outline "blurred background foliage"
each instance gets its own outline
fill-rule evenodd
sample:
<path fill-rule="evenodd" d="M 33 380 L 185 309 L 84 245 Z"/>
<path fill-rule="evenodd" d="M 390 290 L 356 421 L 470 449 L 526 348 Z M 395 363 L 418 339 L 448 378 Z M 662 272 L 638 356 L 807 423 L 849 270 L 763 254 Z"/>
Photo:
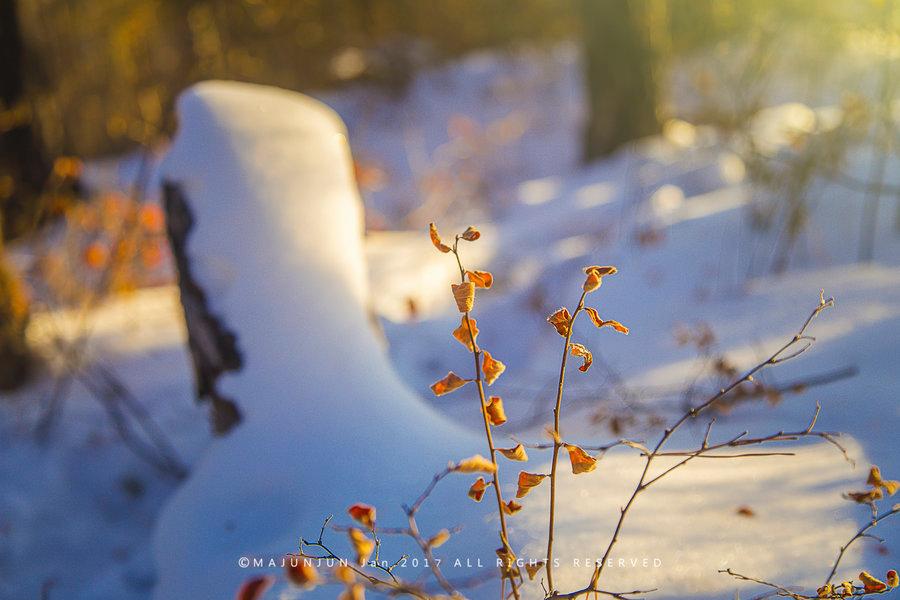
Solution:
<path fill-rule="evenodd" d="M 718 42 L 761 33 L 774 37 L 776 29 L 828 23 L 832 26 L 818 29 L 818 43 L 825 47 L 835 24 L 868 21 L 867 8 L 877 10 L 877 2 L 818 2 L 811 0 L 584 0 L 580 3 L 562 0 L 439 0 L 428 2 L 407 0 L 61 0 L 3 0 L 12 11 L 16 6 L 24 50 L 24 80 L 30 115 L 39 125 L 41 144 L 51 153 L 95 156 L 123 150 L 172 125 L 164 121 L 178 92 L 194 81 L 211 78 L 231 78 L 302 90 L 327 88 L 349 80 L 370 79 L 400 92 L 418 69 L 477 48 L 505 46 L 520 42 L 539 43 L 583 36 L 601 40 L 623 30 L 622 18 L 629 10 L 640 18 L 637 28 L 646 28 L 658 58 L 667 58 Z M 634 60 L 628 48 L 620 46 L 610 58 L 625 65 Z M 610 11 L 608 21 L 592 20 L 590 11 Z"/>
<path fill-rule="evenodd" d="M 74 220 L 70 212 L 86 195 L 79 181 L 80 161 L 156 146 L 174 130 L 173 103 L 179 92 L 193 82 L 213 78 L 234 79 L 305 91 L 318 91 L 364 81 L 400 98 L 418 71 L 479 48 L 508 49 L 573 41 L 581 45 L 588 117 L 584 125 L 583 156 L 587 161 L 608 154 L 630 140 L 660 131 L 667 118 L 678 116 L 736 131 L 761 105 L 769 74 L 791 61 L 799 86 L 813 89 L 850 42 L 897 46 L 896 3 L 891 0 L 467 0 L 27 0 L 0 0 L 0 220 L 4 240 L 24 237 L 59 216 L 68 232 L 73 222 L 103 223 L 105 211 L 121 211 L 130 221 L 141 222 L 141 211 L 101 197 L 93 217 L 83 211 Z M 79 250 L 88 265 L 105 272 L 98 281 L 126 288 L 133 283 L 112 257 L 157 261 L 160 231 L 121 226 L 114 235 L 100 225 L 86 235 Z M 28 309 L 0 245 L 0 357 L 18 355 Z M 700 54 L 707 60 L 707 68 L 696 71 L 689 102 L 677 106 L 670 96 L 672 65 Z M 55 262 L 54 271 L 81 282 L 83 278 Z M 142 232 L 138 241 L 123 237 L 119 229 Z M 106 235 L 103 257 L 92 244 Z M 890 100 L 894 89 L 887 85 L 881 96 Z M 94 287 L 79 296 L 103 293 Z"/>

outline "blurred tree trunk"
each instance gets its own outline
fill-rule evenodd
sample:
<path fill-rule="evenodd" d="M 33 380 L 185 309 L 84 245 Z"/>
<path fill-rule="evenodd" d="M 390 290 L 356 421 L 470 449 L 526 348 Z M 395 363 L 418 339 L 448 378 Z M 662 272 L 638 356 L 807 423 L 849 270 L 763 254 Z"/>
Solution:
<path fill-rule="evenodd" d="M 0 391 L 9 391 L 24 383 L 29 373 L 32 361 L 26 338 L 26 331 L 29 315 L 29 304 L 23 285 L 15 272 L 7 262 L 4 251 L 4 245 L 0 237 Z"/>
<path fill-rule="evenodd" d="M 22 234 L 33 226 L 39 211 L 37 200 L 49 170 L 48 163 L 45 157 L 31 117 L 31 108 L 27 100 L 26 75 L 27 71 L 26 54 L 21 32 L 16 0 L 0 0 L 0 64 L 4 65 L 0 79 L 0 110 L 5 116 L 4 128 L 0 130 L 0 175 L 7 183 L 0 187 L 3 216 L 3 233 L 6 239 Z"/>
<path fill-rule="evenodd" d="M 653 76 L 654 58 L 648 27 L 648 0 L 581 0 L 583 34 L 585 54 L 585 77 L 588 95 L 589 112 L 584 141 L 584 160 L 589 161 L 609 154 L 626 142 L 661 131 L 657 113 L 657 91 Z"/>
<path fill-rule="evenodd" d="M 0 64 L 4 65 L 0 79 L 0 110 L 6 118 L 6 127 L 0 131 L 0 390 L 9 390 L 21 384 L 27 376 L 31 361 L 25 335 L 29 312 L 28 301 L 21 282 L 6 260 L 4 239 L 22 233 L 26 223 L 31 224 L 30 214 L 36 214 L 37 201 L 46 173 L 46 162 L 34 133 L 26 100 L 24 47 L 20 30 L 16 2 L 12 0 L 0 0 Z"/>

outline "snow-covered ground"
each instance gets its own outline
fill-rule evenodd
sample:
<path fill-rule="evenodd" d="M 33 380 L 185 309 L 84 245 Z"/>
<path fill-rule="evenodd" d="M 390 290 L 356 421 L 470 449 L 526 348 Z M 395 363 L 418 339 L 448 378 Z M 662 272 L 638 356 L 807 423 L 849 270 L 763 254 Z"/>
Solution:
<path fill-rule="evenodd" d="M 768 383 L 790 382 L 849 366 L 859 367 L 859 375 L 784 398 L 777 406 L 753 402 L 719 418 L 713 440 L 747 429 L 759 435 L 805 427 L 817 401 L 822 405 L 820 428 L 848 432 L 843 441 L 858 463 L 854 469 L 828 444 L 800 444 L 795 456 L 695 462 L 638 500 L 615 557 L 649 559 L 652 566 L 609 570 L 609 588 L 660 587 L 659 597 L 722 597 L 740 586 L 715 571 L 725 567 L 778 582 L 814 585 L 826 575 L 837 549 L 866 517 L 867 510 L 844 501 L 840 492 L 863 485 L 869 464 L 879 464 L 887 477 L 900 478 L 897 346 L 900 335 L 900 238 L 892 225 L 897 199 L 883 201 L 874 262 L 866 266 L 854 263 L 862 213 L 859 196 L 823 182 L 816 189 L 819 199 L 787 273 L 779 277 L 763 273 L 775 236 L 751 230 L 746 208 L 754 193 L 734 152 L 708 131 L 682 127 L 585 169 L 576 165 L 581 104 L 576 54 L 565 47 L 551 54 L 477 55 L 419 78 L 405 102 L 375 101 L 362 90 L 324 97 L 347 122 L 372 231 L 365 240 L 370 289 L 363 299 L 380 315 L 392 363 L 413 394 L 430 403 L 428 385 L 451 369 L 466 374 L 471 362 L 448 334 L 459 322 L 447 287 L 455 265 L 430 247 L 425 231 L 375 231 L 379 226 L 428 221 L 434 213 L 443 232 L 476 221 L 485 235 L 463 250 L 468 266 L 493 271 L 496 286 L 478 296 L 479 342 L 509 367 L 490 391 L 503 396 L 509 421 L 498 433 L 543 442 L 562 341 L 543 319 L 558 306 L 576 302 L 586 264 L 615 264 L 621 271 L 591 297 L 603 317 L 619 319 L 632 329 L 628 338 L 580 324 L 575 335 L 596 353 L 590 373 L 571 372 L 566 439 L 595 445 L 617 437 L 590 419 L 600 406 L 628 416 L 649 408 L 670 417 L 668 406 L 654 406 L 648 390 L 683 387 L 697 375 L 696 351 L 676 344 L 672 333 L 679 325 L 705 323 L 715 332 L 717 349 L 740 367 L 750 367 L 789 338 L 814 306 L 821 288 L 838 303 L 811 326 L 818 343 L 802 357 L 768 372 Z M 99 401 L 78 382 L 72 384 L 55 430 L 41 443 L 31 433 L 54 383 L 49 378 L 2 402 L 0 415 L 0 598 L 39 598 L 46 587 L 50 598 L 149 599 L 157 575 L 149 542 L 156 518 L 178 484 L 139 462 L 121 443 Z M 93 331 L 85 355 L 116 372 L 171 438 L 184 461 L 195 466 L 210 444 L 204 409 L 196 407 L 176 290 L 167 286 L 112 300 L 87 317 Z M 563 470 L 560 493 L 570 498 L 595 490 L 567 506 L 559 527 L 557 555 L 563 558 L 562 586 L 585 584 L 586 575 L 571 560 L 594 558 L 605 546 L 618 508 L 638 472 L 633 449 L 610 451 L 594 473 L 573 477 Z M 862 565 L 877 574 L 897 565 L 900 520 L 879 526 L 886 553 L 866 539 L 848 556 L 838 579 L 854 576 Z M 542 556 L 544 486 L 524 499 L 525 510 L 510 521 L 523 556 Z M 81 331 L 79 313 L 38 314 L 31 335 L 42 345 Z M 434 401 L 451 419 L 475 428 L 479 419 L 470 388 Z M 793 121 L 799 107 L 771 110 L 760 129 L 772 143 L 786 139 L 778 124 Z M 689 449 L 703 436 L 700 424 L 685 429 L 672 446 Z M 527 469 L 540 473 L 548 459 L 535 449 Z M 852 160 L 853 173 L 868 176 L 868 155 Z M 653 429 L 638 423 L 630 437 L 654 440 Z M 503 463 L 508 494 L 519 465 Z M 613 385 L 635 392 L 626 398 L 611 392 Z M 287 540 L 317 532 L 285 531 Z M 895 158 L 886 170 L 898 185 Z M 752 508 L 752 518 L 736 513 L 740 506 Z M 298 338 L 298 355 L 310 349 Z M 412 500 L 420 486 L 401 495 Z"/>

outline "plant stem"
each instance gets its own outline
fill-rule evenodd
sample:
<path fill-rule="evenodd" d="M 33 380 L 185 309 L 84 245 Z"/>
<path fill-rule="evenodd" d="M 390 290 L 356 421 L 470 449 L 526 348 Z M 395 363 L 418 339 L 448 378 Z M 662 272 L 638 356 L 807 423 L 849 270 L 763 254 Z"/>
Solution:
<path fill-rule="evenodd" d="M 560 417 L 565 378 L 565 374 L 573 325 L 577 316 L 584 307 L 584 302 L 587 292 L 582 292 L 578 303 L 568 323 L 562 357 L 554 410 L 554 427 L 553 450 L 550 479 L 550 497 L 548 539 L 546 555 L 546 568 L 548 588 L 551 594 L 555 592 L 553 581 L 553 550 L 555 523 L 555 512 L 556 480 L 558 457 L 561 445 L 560 434 Z"/>
<path fill-rule="evenodd" d="M 469 311 L 465 311 L 464 318 L 472 345 L 476 378 L 475 379 L 479 397 L 484 428 L 491 461 L 495 467 L 492 476 L 492 483 L 495 493 L 501 529 L 501 541 L 505 549 L 512 552 L 509 542 L 504 509 L 504 503 L 500 486 L 499 471 L 499 466 L 496 459 L 496 450 L 493 440 L 489 415 L 487 411 L 487 403 L 484 390 L 483 372 L 481 366 L 481 351 L 475 342 L 474 331 L 471 323 Z M 466 273 L 461 261 L 458 251 L 459 236 L 457 236 L 452 249 L 460 272 L 461 282 L 465 282 Z M 513 595 L 518 600 L 520 596 L 517 584 L 512 573 L 508 577 Z"/>
<path fill-rule="evenodd" d="M 857 540 L 864 536 L 868 530 L 874 527 L 883 520 L 888 518 L 900 512 L 900 506 L 895 506 L 889 511 L 871 520 L 863 527 L 844 545 L 840 549 L 836 559 L 826 580 L 825 585 L 829 584 L 834 577 L 842 559 L 848 548 Z"/>
<path fill-rule="evenodd" d="M 660 477 L 656 477 L 648 482 L 647 477 L 652 462 L 679 427 L 710 407 L 744 382 L 752 380 L 756 373 L 769 366 L 776 365 L 798 356 L 810 347 L 814 339 L 805 333 L 812 321 L 824 310 L 834 305 L 834 298 L 824 299 L 824 290 L 820 295 L 820 302 L 807 318 L 797 333 L 768 358 L 754 366 L 742 376 L 698 406 L 687 411 L 668 428 L 664 432 L 657 444 L 647 456 L 645 464 L 639 480 L 630 498 L 621 511 L 612 538 L 607 547 L 601 560 L 595 567 L 588 589 L 596 588 L 607 560 L 615 544 L 629 510 L 639 494 L 652 483 L 658 481 Z M 793 349 L 799 344 L 804 344 L 798 349 Z M 662 474 L 667 474 L 671 469 Z"/>

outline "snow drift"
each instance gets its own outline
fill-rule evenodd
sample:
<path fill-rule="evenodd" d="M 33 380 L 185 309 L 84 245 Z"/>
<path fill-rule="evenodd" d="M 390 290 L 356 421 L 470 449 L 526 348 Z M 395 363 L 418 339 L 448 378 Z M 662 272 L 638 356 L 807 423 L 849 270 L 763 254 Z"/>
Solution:
<path fill-rule="evenodd" d="M 326 515 L 342 518 L 348 505 L 360 501 L 377 506 L 380 526 L 403 525 L 402 503 L 410 503 L 445 463 L 486 450 L 484 440 L 434 411 L 399 380 L 371 326 L 366 281 L 361 204 L 356 190 L 344 128 L 338 117 L 325 106 L 299 94 L 239 83 L 205 82 L 187 91 L 179 101 L 180 130 L 162 169 L 163 178 L 181 190 L 195 222 L 185 245 L 196 281 L 206 293 L 210 311 L 235 334 L 243 357 L 241 369 L 223 373 L 218 382 L 222 393 L 239 405 L 244 420 L 225 437 L 217 439 L 160 516 L 154 543 L 159 576 L 154 598 L 228 598 L 255 570 L 241 568 L 240 558 L 278 558 L 296 550 L 299 536 L 315 537 Z M 726 563 L 763 577 L 776 576 L 786 567 L 778 558 L 792 556 L 791 572 L 810 573 L 832 560 L 833 550 L 823 541 L 844 538 L 855 526 L 834 518 L 841 498 L 821 495 L 822 482 L 834 487 L 848 482 L 840 461 L 823 463 L 823 448 L 816 445 L 804 447 L 782 467 L 755 469 L 746 463 L 701 466 L 673 476 L 679 484 L 658 496 L 649 493 L 625 528 L 622 558 L 659 558 L 655 572 L 611 571 L 609 587 L 660 585 L 663 595 L 709 596 L 733 587 L 733 582 L 714 573 Z M 638 474 L 634 458 L 614 452 L 591 476 L 562 475 L 558 530 L 561 579 L 567 583 L 588 578 L 583 564 L 605 548 L 619 495 Z M 465 497 L 471 478 L 457 475 L 441 483 L 419 517 L 424 536 L 444 527 L 465 526 L 440 551 L 448 577 L 458 579 L 473 575 L 465 560 L 492 566 L 498 541 L 491 503 L 475 504 Z M 526 499 L 526 511 L 511 520 L 513 544 L 539 560 L 546 527 L 540 513 L 546 494 L 539 488 Z M 738 490 L 760 517 L 735 529 L 732 506 L 723 506 L 722 489 Z M 817 543 L 806 545 L 803 557 L 793 559 L 789 534 L 773 540 L 765 531 L 811 532 Z M 400 538 L 386 538 L 382 559 L 419 554 Z M 495 597 L 493 584 L 466 593 L 471 597 Z M 791 500 L 812 494 L 802 511 L 789 509 Z M 344 552 L 343 534 L 332 533 L 333 547 Z M 527 470 L 547 473 L 548 465 L 533 460 Z M 501 464 L 508 485 L 518 470 Z M 463 392 L 457 399 L 477 409 L 477 401 Z M 397 573 L 407 579 L 417 578 L 421 569 Z M 334 589 L 314 592 L 313 596 L 335 597 Z M 739 545 L 721 532 L 739 532 Z M 541 595 L 537 581 L 526 597 Z M 458 570 L 450 564 L 458 556 L 465 561 Z M 703 491 L 712 482 L 715 494 Z"/>

